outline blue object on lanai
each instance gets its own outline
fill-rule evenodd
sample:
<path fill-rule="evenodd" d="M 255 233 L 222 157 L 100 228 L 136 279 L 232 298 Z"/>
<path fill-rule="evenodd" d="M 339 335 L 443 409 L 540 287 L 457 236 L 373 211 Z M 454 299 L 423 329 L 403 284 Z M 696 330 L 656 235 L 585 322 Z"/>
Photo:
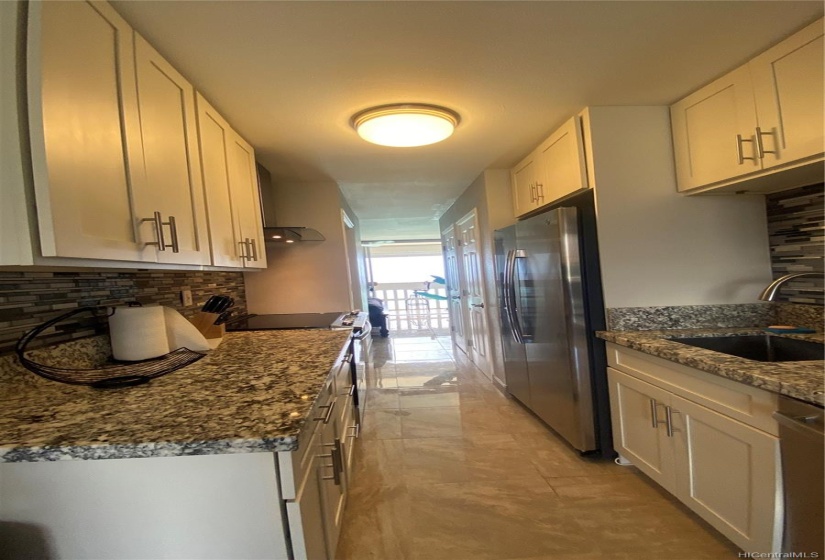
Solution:
<path fill-rule="evenodd" d="M 430 299 L 437 300 L 446 300 L 449 298 L 442 295 L 430 293 L 423 291 L 414 291 L 415 295 Z"/>
<path fill-rule="evenodd" d="M 433 277 L 433 282 L 437 284 L 446 285 L 446 280 L 442 277 L 434 275 L 431 275 L 432 279 Z"/>

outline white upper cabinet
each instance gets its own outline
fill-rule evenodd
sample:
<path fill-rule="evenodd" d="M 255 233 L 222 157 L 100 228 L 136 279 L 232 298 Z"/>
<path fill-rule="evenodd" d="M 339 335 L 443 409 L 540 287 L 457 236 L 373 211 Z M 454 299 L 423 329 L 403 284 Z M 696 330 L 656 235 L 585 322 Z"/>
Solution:
<path fill-rule="evenodd" d="M 200 150 L 209 226 L 210 240 L 212 252 L 212 263 L 217 266 L 243 267 L 240 244 L 241 237 L 232 201 L 232 191 L 230 185 L 228 159 L 228 148 L 230 141 L 231 129 L 228 124 L 201 95 L 197 93 L 197 104 Z"/>
<path fill-rule="evenodd" d="M 212 249 L 212 263 L 217 266 L 266 268 L 266 256 L 263 244 L 262 223 L 253 149 L 235 132 L 223 118 L 201 95 L 197 93 L 198 123 L 201 157 L 209 221 L 210 240 Z"/>
<path fill-rule="evenodd" d="M 136 212 L 141 219 L 141 237 L 146 243 L 158 242 L 158 262 L 184 264 L 210 264 L 210 259 L 198 146 L 194 90 L 191 84 L 164 59 L 139 35 L 135 34 L 135 48 L 138 98 L 145 179 L 144 188 L 135 191 L 133 198 Z"/>
<path fill-rule="evenodd" d="M 511 170 L 511 182 L 513 191 L 514 213 L 518 217 L 588 188 L 581 121 L 578 115 L 567 121 L 527 157 Z"/>
<path fill-rule="evenodd" d="M 84 2 L 32 2 L 29 6 L 28 65 L 29 114 L 35 191 L 42 255 L 52 256 L 156 262 L 156 249 L 141 242 L 137 230 L 140 219 L 132 203 L 134 194 L 144 188 L 143 163 L 134 61 L 133 30 L 108 4 Z"/>
<path fill-rule="evenodd" d="M 240 242 L 243 248 L 243 256 L 244 266 L 248 268 L 266 268 L 266 253 L 264 245 L 262 219 L 254 152 L 251 146 L 235 132 L 231 135 L 228 151 L 229 174 L 237 220 L 240 228 Z"/>
<path fill-rule="evenodd" d="M 576 116 L 570 119 L 550 136 L 539 148 L 539 168 L 541 172 L 538 185 L 538 194 L 542 205 L 550 203 L 588 188 L 582 131 L 580 117 Z"/>
<path fill-rule="evenodd" d="M 108 3 L 91 0 L 71 2 L 32 2 L 29 6 L 27 46 L 27 87 L 34 184 L 40 240 L 39 254 L 32 247 L 31 258 L 37 264 L 100 266 L 100 261 L 165 265 L 241 267 L 266 267 L 254 151 L 211 107 L 205 106 L 199 122 L 194 87 L 122 19 Z M 210 198 L 209 216 L 205 204 L 204 173 Z M 52 257 L 78 259 L 64 261 Z"/>
<path fill-rule="evenodd" d="M 760 135 L 758 145 L 764 155 L 763 166 L 768 168 L 823 155 L 824 99 L 823 93 L 825 80 L 823 73 L 823 20 L 820 20 L 749 62 L 759 120 Z"/>
<path fill-rule="evenodd" d="M 515 216 L 521 216 L 539 207 L 540 205 L 540 200 L 537 196 L 538 170 L 538 161 L 537 154 L 535 151 L 511 170 L 511 181 L 513 194 L 514 212 Z"/>
<path fill-rule="evenodd" d="M 825 150 L 823 126 L 823 22 L 819 20 L 746 64 L 672 105 L 671 115 L 679 192 L 703 189 L 763 192 L 798 186 L 821 178 L 821 164 Z M 793 168 L 794 172 L 766 180 L 766 176 L 779 171 Z"/>
<path fill-rule="evenodd" d="M 755 105 L 748 68 L 744 66 L 704 87 L 671 107 L 671 112 L 677 168 L 678 189 L 683 191 L 761 170 L 755 140 L 757 124 Z"/>

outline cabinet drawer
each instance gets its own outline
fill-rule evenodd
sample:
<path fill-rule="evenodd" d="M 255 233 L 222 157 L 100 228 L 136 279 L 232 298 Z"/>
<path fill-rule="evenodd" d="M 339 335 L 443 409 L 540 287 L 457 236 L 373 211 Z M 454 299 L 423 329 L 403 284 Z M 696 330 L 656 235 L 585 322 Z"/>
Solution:
<path fill-rule="evenodd" d="M 321 432 L 324 425 L 321 420 L 313 420 L 325 416 L 330 405 L 337 407 L 334 394 L 332 381 L 328 380 L 321 392 L 315 405 L 308 416 L 307 422 L 302 429 L 300 436 L 300 447 L 294 451 L 278 452 L 279 469 L 281 480 L 282 497 L 286 500 L 295 499 L 307 473 L 320 437 Z M 333 413 L 330 417 L 330 422 L 334 422 L 335 408 L 333 408 Z"/>
<path fill-rule="evenodd" d="M 734 381 L 633 350 L 608 343 L 607 352 L 609 365 L 632 376 L 663 388 L 675 394 L 773 435 L 778 435 L 777 425 L 771 416 L 777 407 L 777 396 L 772 393 Z"/>

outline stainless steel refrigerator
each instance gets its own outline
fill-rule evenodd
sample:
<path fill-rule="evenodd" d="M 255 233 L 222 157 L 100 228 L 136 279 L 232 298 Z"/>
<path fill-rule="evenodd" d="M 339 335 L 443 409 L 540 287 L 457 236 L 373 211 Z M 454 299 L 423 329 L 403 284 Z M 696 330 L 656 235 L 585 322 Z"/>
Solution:
<path fill-rule="evenodd" d="M 507 390 L 580 452 L 599 452 L 607 457 L 613 454 L 609 417 L 604 344 L 594 336 L 596 330 L 604 329 L 604 316 L 597 248 L 595 215 L 591 193 L 585 193 L 557 207 L 495 232 L 497 278 L 503 351 Z"/>

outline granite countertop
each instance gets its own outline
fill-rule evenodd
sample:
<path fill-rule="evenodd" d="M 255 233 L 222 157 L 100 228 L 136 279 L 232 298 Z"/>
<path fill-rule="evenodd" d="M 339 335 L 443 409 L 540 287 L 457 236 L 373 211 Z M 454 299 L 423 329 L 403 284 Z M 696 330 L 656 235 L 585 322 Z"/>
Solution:
<path fill-rule="evenodd" d="M 751 328 L 745 329 L 683 329 L 639 331 L 604 331 L 596 333 L 598 337 L 610 342 L 677 363 L 773 392 L 822 406 L 825 402 L 825 390 L 824 360 L 789 362 L 759 362 L 687 345 L 668 340 L 675 337 L 764 334 L 764 330 Z M 786 337 L 823 342 L 823 333 L 805 335 L 775 335 Z"/>
<path fill-rule="evenodd" d="M 44 379 L 22 368 L 15 359 L 5 358 L 0 365 L 0 462 L 49 461 L 69 459 L 100 459 L 235 453 L 266 451 L 290 451 L 298 448 L 300 430 L 351 333 L 345 330 L 281 330 L 228 333 L 218 348 L 199 361 L 140 386 L 120 389 L 104 390 L 60 383 Z"/>

